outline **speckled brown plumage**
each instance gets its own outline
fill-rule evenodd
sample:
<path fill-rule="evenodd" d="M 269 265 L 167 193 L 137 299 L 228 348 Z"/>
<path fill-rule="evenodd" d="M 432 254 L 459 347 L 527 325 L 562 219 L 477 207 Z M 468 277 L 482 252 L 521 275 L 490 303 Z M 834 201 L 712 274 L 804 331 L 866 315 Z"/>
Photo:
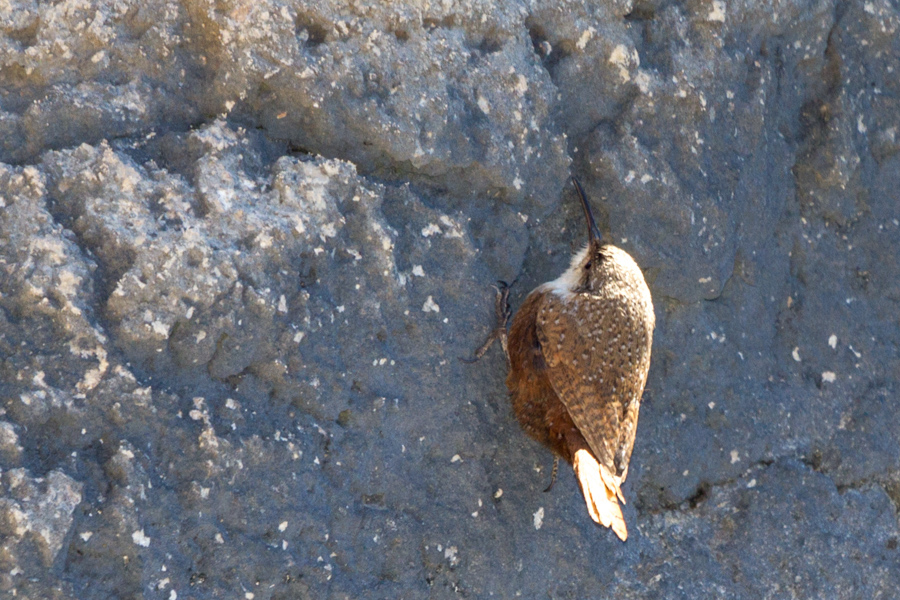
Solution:
<path fill-rule="evenodd" d="M 570 267 L 559 279 L 542 285 L 532 291 L 514 317 L 508 337 L 509 374 L 507 380 L 514 412 L 524 431 L 575 467 L 591 517 L 614 530 L 623 541 L 628 533 L 617 501 L 624 501 L 619 487 L 626 476 L 635 438 L 640 402 L 648 372 L 655 319 L 650 293 L 639 267 L 625 251 L 601 242 L 588 207 L 582 195 L 589 226 L 589 245 L 575 256 Z"/>
<path fill-rule="evenodd" d="M 592 290 L 575 293 L 567 300 L 554 293 L 539 293 L 541 300 L 536 325 L 537 335 L 551 385 L 599 461 L 617 476 L 624 477 L 632 451 L 641 397 L 649 369 L 653 329 L 655 321 L 650 295 L 640 270 L 628 254 L 618 248 L 608 245 L 601 247 L 599 265 L 595 270 L 600 283 Z"/>

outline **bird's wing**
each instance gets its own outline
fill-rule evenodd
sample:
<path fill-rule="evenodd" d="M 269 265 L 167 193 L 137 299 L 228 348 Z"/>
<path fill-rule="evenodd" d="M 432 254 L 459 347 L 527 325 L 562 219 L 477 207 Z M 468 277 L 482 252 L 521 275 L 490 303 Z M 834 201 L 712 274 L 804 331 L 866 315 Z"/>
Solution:
<path fill-rule="evenodd" d="M 643 330 L 648 324 L 642 322 L 636 310 L 627 301 L 608 298 L 599 310 L 573 310 L 572 302 L 590 302 L 589 298 L 580 298 L 576 295 L 565 304 L 555 293 L 546 293 L 537 316 L 537 333 L 550 382 L 601 465 L 621 480 L 626 475 L 636 430 L 640 400 L 649 367 L 649 344 Z"/>

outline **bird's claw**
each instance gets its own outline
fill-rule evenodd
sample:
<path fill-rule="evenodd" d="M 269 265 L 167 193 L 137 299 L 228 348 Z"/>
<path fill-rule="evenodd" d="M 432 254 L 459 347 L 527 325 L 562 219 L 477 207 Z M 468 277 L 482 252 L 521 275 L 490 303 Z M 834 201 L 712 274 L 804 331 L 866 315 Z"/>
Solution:
<path fill-rule="evenodd" d="M 499 279 L 496 284 L 491 285 L 496 290 L 495 309 L 496 325 L 485 341 L 475 352 L 473 358 L 457 357 L 462 362 L 468 364 L 474 363 L 481 359 L 495 341 L 499 340 L 503 349 L 504 353 L 508 360 L 507 324 L 512 313 L 508 300 L 511 285 Z"/>
<path fill-rule="evenodd" d="M 542 491 L 545 493 L 549 492 L 553 487 L 557 479 L 558 474 L 559 462 L 559 456 L 555 456 L 551 474 L 551 479 L 550 484 Z"/>

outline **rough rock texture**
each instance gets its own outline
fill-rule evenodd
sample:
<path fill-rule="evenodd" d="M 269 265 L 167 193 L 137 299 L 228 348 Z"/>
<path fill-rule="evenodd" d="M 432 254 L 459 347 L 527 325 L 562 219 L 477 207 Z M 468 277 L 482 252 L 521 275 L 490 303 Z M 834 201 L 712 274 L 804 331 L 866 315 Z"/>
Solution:
<path fill-rule="evenodd" d="M 0 574 L 0 595 L 19 598 L 623 598 L 891 598 L 900 587 L 900 137 L 900 6 L 888 0 L 747 2 L 691 1 L 360 3 L 356 2 L 0 0 Z M 517 429 L 504 393 L 505 361 L 496 349 L 477 365 L 460 364 L 493 325 L 491 282 L 515 279 L 514 307 L 534 285 L 557 276 L 584 237 L 580 211 L 565 181 L 572 172 L 584 182 L 605 233 L 643 266 L 658 310 L 652 365 L 626 492 L 627 544 L 591 524 L 570 471 L 545 495 L 551 457 Z"/>

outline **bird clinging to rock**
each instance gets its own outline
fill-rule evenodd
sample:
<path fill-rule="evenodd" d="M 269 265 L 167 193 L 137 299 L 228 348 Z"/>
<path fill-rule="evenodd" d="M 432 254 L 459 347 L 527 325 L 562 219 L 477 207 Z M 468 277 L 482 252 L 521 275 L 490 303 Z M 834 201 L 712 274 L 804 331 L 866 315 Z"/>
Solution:
<path fill-rule="evenodd" d="M 513 318 L 508 334 L 506 330 L 508 287 L 498 288 L 497 308 L 500 325 L 476 353 L 479 359 L 495 339 L 500 339 L 509 360 L 508 386 L 514 412 L 523 430 L 574 467 L 590 516 L 595 522 L 612 529 L 621 540 L 627 540 L 627 530 L 619 502 L 626 503 L 620 488 L 626 477 L 634 442 L 641 398 L 649 369 L 655 316 L 651 296 L 640 268 L 626 251 L 603 242 L 581 185 L 573 178 L 583 209 L 588 230 L 588 244 L 574 256 L 568 269 L 558 279 L 542 284 L 532 291 Z"/>

